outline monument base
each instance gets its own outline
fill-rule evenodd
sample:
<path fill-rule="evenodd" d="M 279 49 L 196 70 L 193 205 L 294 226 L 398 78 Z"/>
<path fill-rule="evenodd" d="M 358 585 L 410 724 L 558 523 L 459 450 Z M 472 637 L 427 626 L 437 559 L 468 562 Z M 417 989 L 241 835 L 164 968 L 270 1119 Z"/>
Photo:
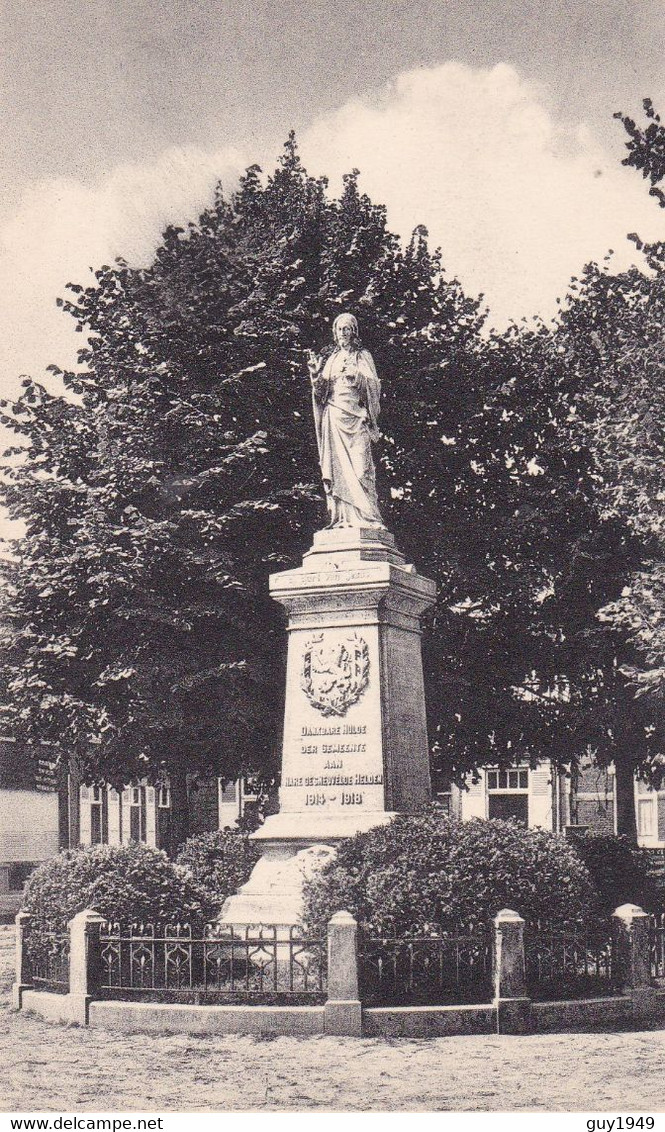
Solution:
<path fill-rule="evenodd" d="M 241 927 L 249 925 L 267 924 L 292 927 L 300 923 L 303 904 L 302 892 L 304 881 L 333 857 L 335 850 L 331 846 L 316 844 L 303 849 L 293 844 L 276 842 L 268 849 L 255 866 L 248 882 L 234 895 L 228 898 L 219 917 L 221 923 Z"/>
<path fill-rule="evenodd" d="M 315 822 L 309 814 L 281 813 L 268 817 L 266 821 L 250 838 L 264 844 L 264 853 L 255 866 L 249 879 L 239 891 L 227 899 L 219 917 L 221 923 L 240 927 L 259 924 L 273 924 L 290 927 L 300 924 L 303 907 L 303 883 L 334 857 L 339 842 L 355 834 L 388 822 L 396 815 L 387 811 L 350 816 L 343 822 L 338 814 L 326 821 L 318 817 Z"/>
<path fill-rule="evenodd" d="M 268 923 L 294 926 L 301 918 L 303 880 L 332 858 L 341 840 L 390 822 L 397 813 L 418 813 L 430 800 L 429 764 L 420 639 L 420 615 L 435 600 L 435 586 L 406 562 L 390 532 L 383 528 L 335 528 L 317 532 L 300 568 L 270 576 L 271 595 L 288 610 L 288 648 L 280 810 L 252 835 L 265 851 L 246 885 L 226 902 L 219 919 L 229 925 Z"/>

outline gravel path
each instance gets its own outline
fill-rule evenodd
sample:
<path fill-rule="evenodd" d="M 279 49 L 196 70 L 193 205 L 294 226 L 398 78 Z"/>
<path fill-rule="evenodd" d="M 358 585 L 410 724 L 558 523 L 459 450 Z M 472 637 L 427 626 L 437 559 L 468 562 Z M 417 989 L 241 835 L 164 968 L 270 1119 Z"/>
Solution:
<path fill-rule="evenodd" d="M 0 1112 L 172 1111 L 291 1110 L 358 1111 L 589 1111 L 595 1113 L 665 1110 L 665 1031 L 511 1037 L 465 1037 L 429 1040 L 320 1038 L 301 1039 L 278 1037 L 267 1041 L 250 1037 L 136 1036 L 50 1024 L 10 1010 L 8 991 L 12 979 L 13 935 L 0 929 Z"/>

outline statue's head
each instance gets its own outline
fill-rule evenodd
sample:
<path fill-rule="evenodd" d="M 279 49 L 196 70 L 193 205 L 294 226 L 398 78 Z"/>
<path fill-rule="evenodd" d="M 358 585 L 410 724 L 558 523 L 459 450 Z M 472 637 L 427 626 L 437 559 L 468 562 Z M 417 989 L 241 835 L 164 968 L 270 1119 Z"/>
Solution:
<path fill-rule="evenodd" d="M 358 323 L 354 315 L 347 313 L 342 313 L 334 320 L 333 327 L 333 337 L 337 346 L 351 346 L 358 338 L 359 334 L 358 327 Z"/>

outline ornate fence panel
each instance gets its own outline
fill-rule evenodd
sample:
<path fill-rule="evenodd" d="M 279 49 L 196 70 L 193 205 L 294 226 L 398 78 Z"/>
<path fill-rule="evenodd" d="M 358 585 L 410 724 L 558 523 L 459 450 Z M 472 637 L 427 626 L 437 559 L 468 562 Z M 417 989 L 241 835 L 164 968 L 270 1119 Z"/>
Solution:
<path fill-rule="evenodd" d="M 587 931 L 574 924 L 564 930 L 553 930 L 546 926 L 526 927 L 524 932 L 527 992 L 531 998 L 542 1001 L 602 996 L 616 994 L 619 978 L 617 959 L 613 951 L 611 923 L 604 922 Z"/>
<path fill-rule="evenodd" d="M 26 965 L 25 970 L 27 981 L 37 989 L 49 991 L 66 995 L 69 991 L 69 972 L 70 940 L 68 931 L 56 930 L 53 926 L 41 927 L 35 933 L 28 927 L 24 939 L 24 949 Z"/>
<path fill-rule="evenodd" d="M 466 935 L 449 933 L 428 937 L 397 938 L 379 937 L 364 929 L 360 936 L 360 993 L 363 1003 L 370 1005 L 439 1005 L 490 1002 L 493 996 L 492 979 L 492 942 L 489 928 Z"/>
<path fill-rule="evenodd" d="M 650 946 L 651 978 L 657 980 L 665 980 L 665 913 L 650 914 L 649 920 L 650 936 Z"/>
<path fill-rule="evenodd" d="M 135 924 L 123 929 L 119 924 L 106 924 L 101 933 L 102 993 L 104 997 L 152 997 L 162 1001 L 221 1002 L 270 1002 L 299 1000 L 304 1003 L 324 1001 L 326 987 L 325 940 L 304 938 L 298 929 L 271 925 L 253 925 L 243 929 L 210 922 L 196 935 L 188 924 L 163 925 Z"/>

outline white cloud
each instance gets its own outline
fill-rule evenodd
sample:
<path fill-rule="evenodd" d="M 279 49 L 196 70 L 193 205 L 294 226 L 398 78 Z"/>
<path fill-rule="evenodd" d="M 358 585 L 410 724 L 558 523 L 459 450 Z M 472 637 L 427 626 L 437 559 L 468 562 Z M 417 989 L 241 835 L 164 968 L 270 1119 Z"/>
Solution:
<path fill-rule="evenodd" d="M 484 292 L 495 325 L 539 313 L 547 317 L 555 313 L 557 296 L 563 296 L 570 278 L 590 259 L 602 260 L 610 247 L 616 250 L 614 265 L 618 270 L 640 260 L 625 234 L 635 230 L 646 238 L 665 237 L 665 215 L 656 205 L 639 176 L 602 150 L 583 124 L 557 124 L 541 102 L 539 92 L 507 64 L 481 70 L 453 62 L 404 74 L 373 98 L 351 102 L 316 122 L 300 140 L 305 164 L 314 172 L 327 173 L 338 190 L 342 174 L 357 165 L 362 174 L 361 185 L 373 199 L 387 204 L 390 225 L 406 238 L 418 222 L 428 225 L 432 246 L 441 245 L 447 271 L 458 276 L 469 293 Z"/>
<path fill-rule="evenodd" d="M 470 293 L 484 292 L 497 325 L 538 311 L 550 316 L 569 279 L 590 258 L 602 258 L 609 247 L 617 248 L 617 266 L 626 266 L 636 255 L 624 235 L 634 229 L 649 238 L 665 234 L 665 213 L 657 208 L 640 177 L 603 151 L 583 125 L 557 124 L 540 100 L 540 93 L 504 63 L 488 71 L 451 62 L 401 75 L 390 86 L 318 120 L 300 139 L 303 158 L 310 171 L 330 174 L 334 190 L 340 187 L 342 174 L 357 165 L 362 171 L 362 186 L 375 201 L 387 203 L 391 225 L 405 237 L 419 221 L 429 227 L 433 245 L 441 244 L 447 271 L 458 275 Z M 87 283 L 92 269 L 121 255 L 135 266 L 149 262 L 166 222 L 187 223 L 206 205 L 218 177 L 230 189 L 248 160 L 235 150 L 168 149 L 154 165 L 120 165 L 92 187 L 71 177 L 32 184 L 17 209 L 0 222 L 0 298 L 5 328 L 0 340 L 0 393 L 15 392 L 19 373 L 41 376 L 47 363 L 73 364 L 80 337 L 74 334 L 72 320 L 54 305 L 68 281 Z"/>
<path fill-rule="evenodd" d="M 0 339 L 0 389 L 4 395 L 16 392 L 20 373 L 42 378 L 44 367 L 52 362 L 62 366 L 74 365 L 81 338 L 73 332 L 73 320 L 56 307 L 55 298 L 64 294 L 66 282 L 89 283 L 91 270 L 122 256 L 134 267 L 149 263 L 166 223 L 187 223 L 209 202 L 217 179 L 232 188 L 247 163 L 242 155 L 231 149 L 213 152 L 188 147 L 168 149 L 154 165 L 119 165 L 93 188 L 69 177 L 33 183 L 14 212 L 0 226 L 0 306 L 4 313 L 4 332 Z"/>

